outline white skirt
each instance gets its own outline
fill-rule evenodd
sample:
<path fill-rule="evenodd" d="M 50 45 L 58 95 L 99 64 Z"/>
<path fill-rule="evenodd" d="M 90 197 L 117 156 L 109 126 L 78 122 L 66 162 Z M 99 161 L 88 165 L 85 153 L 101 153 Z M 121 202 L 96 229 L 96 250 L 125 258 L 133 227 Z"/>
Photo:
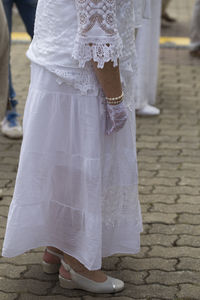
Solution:
<path fill-rule="evenodd" d="M 105 114 L 102 95 L 100 88 L 97 96 L 91 93 L 86 96 L 81 95 L 79 91 L 65 83 L 60 86 L 57 82 L 57 76 L 38 65 L 32 63 L 31 80 L 28 98 L 26 103 L 23 123 L 24 135 L 20 156 L 20 160 L 13 199 L 10 207 L 2 255 L 6 257 L 12 257 L 23 253 L 28 250 L 43 246 L 53 246 L 76 258 L 90 270 L 100 269 L 102 257 L 118 253 L 137 253 L 140 248 L 140 233 L 142 229 L 142 225 L 137 186 L 137 170 L 135 132 L 135 115 L 130 111 L 128 121 L 122 130 L 109 136 L 105 136 Z"/>

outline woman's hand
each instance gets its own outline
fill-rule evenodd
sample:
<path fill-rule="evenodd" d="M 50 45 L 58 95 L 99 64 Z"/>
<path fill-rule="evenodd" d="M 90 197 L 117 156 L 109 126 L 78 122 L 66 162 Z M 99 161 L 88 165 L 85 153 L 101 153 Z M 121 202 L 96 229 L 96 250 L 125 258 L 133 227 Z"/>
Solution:
<path fill-rule="evenodd" d="M 106 134 L 109 135 L 113 132 L 116 132 L 123 128 L 126 122 L 128 117 L 127 114 L 127 110 L 125 106 L 124 105 L 123 100 L 120 104 L 116 105 L 111 105 L 107 103 L 106 106 L 107 119 L 106 122 Z"/>

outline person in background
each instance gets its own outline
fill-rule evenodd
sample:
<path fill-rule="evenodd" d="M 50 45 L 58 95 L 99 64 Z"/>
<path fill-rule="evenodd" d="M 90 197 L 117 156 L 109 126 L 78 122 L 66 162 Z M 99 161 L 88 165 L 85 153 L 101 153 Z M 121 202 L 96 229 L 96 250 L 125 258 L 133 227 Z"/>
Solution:
<path fill-rule="evenodd" d="M 152 116 L 159 115 L 160 110 L 154 106 L 156 99 L 157 84 L 158 72 L 159 50 L 160 25 L 161 7 L 161 0 L 150 0 L 150 4 L 151 18 L 144 18 L 143 21 L 142 26 L 138 28 L 136 39 L 136 45 L 138 56 L 138 70 L 136 82 L 137 97 L 136 98 L 136 114 L 142 116 Z"/>
<path fill-rule="evenodd" d="M 190 53 L 192 56 L 199 57 L 200 59 L 200 0 L 196 0 L 193 12 L 192 24 L 191 28 L 191 32 L 190 39 L 191 39 L 190 46 Z"/>
<path fill-rule="evenodd" d="M 2 0 L 8 24 L 10 39 L 11 41 L 12 21 L 12 9 L 14 4 L 16 4 L 17 8 L 26 28 L 27 33 L 33 38 L 34 29 L 35 13 L 36 12 L 37 0 Z M 9 92 L 7 104 L 7 110 L 3 120 L 1 123 L 1 130 L 4 135 L 10 138 L 18 138 L 22 137 L 22 128 L 18 120 L 19 115 L 16 109 L 18 102 L 16 98 L 16 93 L 13 86 L 12 81 L 11 71 L 11 67 L 9 65 Z"/>
<path fill-rule="evenodd" d="M 1 1 L 0 2 L 0 116 L 2 119 L 5 113 L 8 94 L 8 69 L 9 49 L 9 38 L 7 24 L 5 15 L 3 7 Z"/>
<path fill-rule="evenodd" d="M 172 23 L 176 22 L 176 19 L 171 17 L 167 12 L 167 9 L 171 1 L 172 0 L 162 0 L 162 13 L 161 18 L 162 16 L 162 21 L 164 21 L 168 23 Z"/>

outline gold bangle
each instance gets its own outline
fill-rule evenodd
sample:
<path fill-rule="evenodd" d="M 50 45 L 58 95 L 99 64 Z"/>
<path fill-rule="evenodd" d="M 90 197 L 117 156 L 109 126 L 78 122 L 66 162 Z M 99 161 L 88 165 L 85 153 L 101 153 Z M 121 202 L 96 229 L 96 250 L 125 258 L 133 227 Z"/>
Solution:
<path fill-rule="evenodd" d="M 122 93 L 120 96 L 112 98 L 106 97 L 106 100 L 109 101 L 114 101 L 121 100 L 122 99 L 124 95 L 123 90 Z"/>

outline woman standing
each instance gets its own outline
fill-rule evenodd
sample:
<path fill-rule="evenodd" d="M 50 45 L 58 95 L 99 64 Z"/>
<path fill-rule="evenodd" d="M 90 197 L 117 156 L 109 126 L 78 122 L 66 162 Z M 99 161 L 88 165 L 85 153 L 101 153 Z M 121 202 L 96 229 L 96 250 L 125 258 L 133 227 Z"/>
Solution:
<path fill-rule="evenodd" d="M 152 116 L 159 115 L 160 110 L 154 106 L 156 99 L 157 85 L 158 73 L 159 51 L 160 25 L 161 8 L 162 0 L 150 0 L 151 18 L 147 19 L 143 19 L 142 26 L 138 30 L 136 40 L 136 44 L 138 55 L 138 74 L 136 82 L 137 88 L 136 107 L 136 111 L 137 115 L 144 116 Z"/>
<path fill-rule="evenodd" d="M 47 0 L 39 0 L 37 9 L 34 38 L 28 51 L 28 56 L 32 62 L 30 87 L 24 115 L 24 135 L 14 195 L 10 208 L 2 256 L 10 257 L 18 255 L 32 248 L 47 246 L 44 254 L 43 267 L 46 272 L 51 273 L 59 271 L 60 285 L 66 288 L 78 288 L 98 293 L 105 292 L 111 293 L 122 290 L 124 286 L 123 282 L 105 275 L 101 270 L 102 257 L 118 253 L 137 253 L 140 248 L 140 234 L 142 226 L 137 187 L 137 169 L 134 118 L 132 111 L 134 107 L 133 96 L 131 87 L 134 76 L 135 59 L 134 26 L 134 9 L 132 0 L 61 0 L 57 1 Z"/>

